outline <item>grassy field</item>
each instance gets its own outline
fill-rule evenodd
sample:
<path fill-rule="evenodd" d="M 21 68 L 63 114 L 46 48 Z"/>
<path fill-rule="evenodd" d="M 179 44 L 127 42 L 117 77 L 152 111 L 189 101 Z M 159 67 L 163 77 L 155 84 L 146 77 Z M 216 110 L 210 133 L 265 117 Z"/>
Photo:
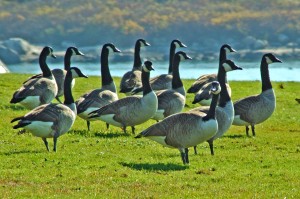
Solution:
<path fill-rule="evenodd" d="M 18 131 L 12 129 L 11 119 L 29 112 L 18 105 L 8 104 L 13 93 L 28 76 L 19 74 L 1 74 L 0 83 L 0 130 L 0 194 L 2 198 L 169 198 L 300 198 L 300 105 L 294 99 L 300 96 L 300 83 L 290 82 L 273 82 L 277 100 L 277 109 L 271 118 L 264 123 L 256 126 L 257 137 L 246 137 L 244 127 L 232 126 L 225 136 L 215 142 L 215 156 L 211 156 L 207 142 L 199 145 L 199 154 L 195 155 L 191 152 L 189 166 L 183 166 L 178 150 L 166 148 L 152 141 L 145 139 L 135 139 L 133 135 L 124 135 L 120 128 L 112 127 L 107 131 L 103 122 L 98 121 L 91 124 L 91 131 L 87 132 L 86 123 L 79 117 L 70 131 L 58 139 L 57 153 L 47 152 L 41 139 L 28 134 L 18 135 Z M 260 93 L 260 82 L 231 82 L 233 100 L 252 94 Z M 87 79 L 77 79 L 74 91 L 75 100 L 86 91 L 100 86 L 100 81 L 98 77 L 91 77 Z M 136 126 L 136 132 L 140 132 L 155 122 L 149 121 L 144 124 Z M 194 95 L 188 95 L 187 104 L 187 109 L 194 107 L 191 103 Z M 184 80 L 187 89 L 193 81 Z M 49 143 L 52 149 L 53 143 L 49 138 Z"/>

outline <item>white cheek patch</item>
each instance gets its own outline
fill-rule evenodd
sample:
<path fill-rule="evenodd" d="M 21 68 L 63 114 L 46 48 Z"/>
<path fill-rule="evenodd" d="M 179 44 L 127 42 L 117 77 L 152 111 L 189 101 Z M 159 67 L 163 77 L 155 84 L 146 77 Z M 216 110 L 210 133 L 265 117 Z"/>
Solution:
<path fill-rule="evenodd" d="M 224 70 L 227 72 L 229 71 L 233 71 L 232 70 L 231 66 L 227 63 L 223 63 Z"/>
<path fill-rule="evenodd" d="M 75 51 L 72 47 L 71 53 L 72 55 L 77 53 Z"/>
<path fill-rule="evenodd" d="M 273 62 L 267 55 L 265 58 L 267 63 L 269 64 L 273 63 Z"/>
<path fill-rule="evenodd" d="M 149 71 L 145 65 L 143 65 L 143 70 L 146 72 L 150 72 L 150 69 Z"/>

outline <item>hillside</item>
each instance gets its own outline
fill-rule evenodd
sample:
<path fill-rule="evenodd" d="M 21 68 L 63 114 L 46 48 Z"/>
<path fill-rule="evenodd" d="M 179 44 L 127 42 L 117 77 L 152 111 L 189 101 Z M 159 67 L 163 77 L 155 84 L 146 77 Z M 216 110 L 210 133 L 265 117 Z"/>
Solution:
<path fill-rule="evenodd" d="M 298 37 L 300 29 L 300 2 L 296 0 L 276 0 L 272 1 L 236 0 L 225 1 L 213 0 L 195 0 L 191 1 L 167 0 L 129 1 L 113 0 L 107 1 L 91 0 L 87 1 L 83 0 L 50 0 L 46 1 L 40 0 L 13 0 L 15 1 L 0 1 L 0 25 L 1 29 L 0 40 L 4 40 L 13 37 L 21 37 L 35 44 L 49 44 L 63 47 L 69 44 L 75 44 L 79 46 L 87 46 L 100 45 L 107 42 L 113 42 L 122 47 L 132 46 L 135 40 L 139 37 L 145 38 L 154 45 L 167 44 L 174 38 L 179 38 L 186 42 L 189 46 L 198 50 L 218 50 L 221 43 L 230 43 L 238 49 L 274 47 L 283 46 L 292 44 L 296 46 L 300 43 Z"/>

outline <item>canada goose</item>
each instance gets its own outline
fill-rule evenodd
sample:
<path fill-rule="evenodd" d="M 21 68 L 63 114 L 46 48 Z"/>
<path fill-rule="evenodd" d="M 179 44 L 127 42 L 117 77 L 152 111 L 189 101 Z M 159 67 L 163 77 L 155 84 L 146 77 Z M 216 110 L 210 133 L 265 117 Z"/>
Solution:
<path fill-rule="evenodd" d="M 55 78 L 58 88 L 58 92 L 56 97 L 55 97 L 57 101 L 61 102 L 59 98 L 60 97 L 64 95 L 64 82 L 66 75 L 67 71 L 70 69 L 71 65 L 71 59 L 72 55 L 79 55 L 83 56 L 84 54 L 77 49 L 79 48 L 73 47 L 68 47 L 65 53 L 64 60 L 64 69 L 53 69 L 52 72 Z M 75 83 L 75 79 L 73 79 L 72 82 L 72 88 L 74 87 Z"/>
<path fill-rule="evenodd" d="M 217 108 L 216 109 L 216 118 L 218 122 L 218 130 L 216 134 L 214 136 L 207 140 L 207 143 L 208 141 L 210 147 L 211 155 L 214 155 L 213 142 L 215 140 L 223 136 L 225 132 L 229 129 L 233 121 L 234 115 L 234 110 L 232 101 L 227 89 L 226 83 L 226 73 L 230 71 L 237 70 L 242 70 L 242 68 L 237 66 L 233 61 L 229 60 L 224 60 L 226 61 L 221 64 L 220 65 L 218 71 L 217 78 L 220 84 L 221 88 L 220 96 Z M 202 106 L 189 110 L 192 111 L 197 111 L 205 113 L 208 113 L 210 107 L 206 106 Z M 194 151 L 196 155 L 197 154 L 197 150 L 195 145 L 194 147 Z M 212 86 L 210 82 L 209 88 Z"/>
<path fill-rule="evenodd" d="M 150 46 L 150 44 L 143 39 L 138 39 L 135 44 L 134 55 L 134 62 L 132 70 L 125 73 L 121 79 L 120 86 L 120 93 L 125 93 L 126 95 L 130 95 L 130 93 L 134 87 L 140 87 L 141 85 L 141 74 L 142 68 L 141 70 L 142 63 L 140 55 L 140 51 L 141 47 L 148 46 Z"/>
<path fill-rule="evenodd" d="M 214 81 L 217 79 L 217 74 L 207 74 L 200 76 L 192 85 L 187 91 L 187 93 L 196 93 L 200 90 L 202 86 L 209 82 Z M 230 45 L 226 44 L 225 44 L 221 46 L 219 56 L 219 64 L 224 62 L 227 58 L 226 53 L 236 52 Z"/>
<path fill-rule="evenodd" d="M 65 53 L 64 60 L 64 69 L 55 69 L 51 70 L 57 84 L 58 90 L 56 97 L 55 97 L 58 102 L 62 103 L 60 99 L 58 98 L 61 97 L 64 93 L 64 82 L 67 71 L 68 70 L 70 69 L 71 65 L 71 59 L 72 55 L 83 55 L 81 56 L 85 55 L 77 49 L 79 48 L 73 47 L 68 47 Z M 42 74 L 38 74 L 31 77 L 30 79 L 39 78 L 43 77 L 42 76 Z M 72 84 L 72 88 L 74 87 L 75 83 L 75 79 L 73 79 Z"/>
<path fill-rule="evenodd" d="M 93 90 L 81 96 L 76 102 L 78 116 L 87 121 L 87 126 L 89 131 L 90 129 L 90 122 L 94 119 L 89 119 L 89 113 L 102 107 L 103 106 L 108 104 L 114 101 L 118 100 L 117 89 L 116 91 L 116 86 L 110 73 L 108 61 L 109 52 L 122 52 L 112 44 L 110 43 L 106 43 L 108 44 L 103 45 L 101 53 L 101 70 L 102 84 L 102 88 L 96 89 Z M 107 127 L 108 129 L 108 125 L 107 123 Z"/>
<path fill-rule="evenodd" d="M 189 164 L 188 152 L 188 148 L 194 146 L 207 140 L 215 135 L 218 129 L 218 124 L 215 117 L 215 111 L 218 99 L 219 94 L 221 90 L 219 83 L 215 81 L 212 85 L 211 92 L 214 94 L 213 97 L 208 114 L 204 114 L 200 112 L 191 112 L 179 113 L 171 115 L 163 120 L 151 126 L 136 136 L 136 138 L 145 137 L 155 141 L 164 146 L 179 149 L 183 163 L 184 164 Z"/>
<path fill-rule="evenodd" d="M 203 106 L 209 106 L 211 102 L 212 95 L 210 91 L 211 83 L 212 82 L 207 82 L 209 83 L 204 84 L 196 94 L 195 93 L 194 99 L 192 103 L 194 104 L 198 103 Z M 228 83 L 226 83 L 226 86 L 229 96 L 231 96 L 231 89 Z"/>
<path fill-rule="evenodd" d="M 171 89 L 172 87 L 172 82 L 173 74 L 172 76 L 173 70 L 173 61 L 176 49 L 177 48 L 181 47 L 186 48 L 187 46 L 179 40 L 178 39 L 174 39 L 171 43 L 170 45 L 169 60 L 168 74 L 162 74 L 152 78 L 150 78 L 150 84 L 153 90 L 157 91 L 160 90 Z M 142 92 L 142 87 L 138 87 L 140 88 L 135 88 L 132 90 L 132 94 L 136 94 Z"/>
<path fill-rule="evenodd" d="M 32 78 L 28 80 L 14 93 L 10 103 L 19 103 L 29 109 L 32 109 L 40 105 L 50 103 L 57 94 L 58 88 L 55 80 L 52 73 L 47 64 L 46 61 L 47 56 L 51 56 L 51 57 L 55 58 L 55 55 L 53 55 L 53 50 L 50 46 L 45 46 L 41 52 L 39 58 L 39 64 L 42 71 L 42 78 Z"/>
<path fill-rule="evenodd" d="M 31 132 L 34 136 L 41 137 L 48 151 L 49 151 L 48 143 L 46 138 L 53 138 L 54 144 L 53 150 L 56 151 L 57 140 L 59 136 L 60 136 L 67 132 L 72 126 L 75 120 L 76 116 L 76 108 L 72 94 L 71 87 L 72 78 L 77 77 L 87 77 L 79 69 L 75 67 L 71 67 L 68 71 L 65 79 L 64 88 L 64 95 L 65 99 L 64 104 L 44 104 L 39 106 L 32 110 L 24 116 L 15 118 L 10 122 L 20 121 L 13 127 L 14 129 L 23 128 Z"/>
<path fill-rule="evenodd" d="M 148 61 L 145 61 L 142 70 L 143 96 L 130 96 L 120 99 L 109 104 L 97 110 L 93 111 L 89 114 L 91 118 L 95 118 L 106 122 L 115 126 L 122 127 L 126 134 L 126 127 L 131 125 L 132 129 L 132 133 L 134 134 L 134 126 L 145 122 L 151 118 L 155 113 L 157 109 L 158 105 L 157 97 L 149 83 L 150 70 L 154 70 L 152 66 L 152 62 Z"/>
<path fill-rule="evenodd" d="M 158 100 L 158 108 L 155 114 L 152 118 L 153 119 L 157 121 L 161 120 L 166 117 L 168 116 L 182 111 L 184 107 L 185 103 L 186 94 L 184 89 L 183 84 L 180 78 L 179 69 L 179 65 L 180 61 L 188 59 L 192 59 L 184 52 L 180 51 L 175 54 L 173 64 L 173 72 L 172 85 L 172 89 L 170 89 L 158 91 L 156 93 Z"/>
<path fill-rule="evenodd" d="M 262 86 L 262 91 L 260 94 L 247 97 L 239 100 L 234 103 L 235 117 L 234 115 L 233 125 L 242 126 L 246 126 L 246 133 L 249 137 L 249 125 L 251 125 L 252 133 L 255 137 L 255 125 L 263 122 L 269 118 L 275 110 L 276 104 L 276 100 L 274 91 L 270 80 L 269 73 L 268 65 L 273 63 L 278 62 L 282 63 L 282 61 L 280 60 L 271 53 L 267 53 L 262 56 L 261 64 L 260 66 Z"/>

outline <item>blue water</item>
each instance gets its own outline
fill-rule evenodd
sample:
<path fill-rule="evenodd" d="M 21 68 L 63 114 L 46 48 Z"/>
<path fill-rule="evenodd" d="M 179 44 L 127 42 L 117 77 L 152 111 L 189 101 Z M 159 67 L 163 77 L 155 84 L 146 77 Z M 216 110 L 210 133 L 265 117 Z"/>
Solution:
<path fill-rule="evenodd" d="M 270 64 L 269 68 L 271 81 L 300 81 L 300 61 L 289 61 L 291 62 L 279 63 Z M 180 63 L 180 74 L 181 78 L 188 79 L 195 79 L 204 74 L 217 73 L 218 62 L 213 63 L 201 62 L 197 62 L 192 60 L 188 60 Z M 239 81 L 246 80 L 260 80 L 260 68 L 259 70 L 260 63 L 246 62 L 239 62 L 235 61 L 235 63 L 243 68 L 243 70 L 233 71 L 228 73 L 228 80 L 235 80 Z M 24 73 L 35 74 L 41 72 L 38 63 L 23 63 L 21 64 L 8 66 L 9 70 L 14 73 Z M 72 66 L 76 66 L 80 68 L 86 75 L 100 76 L 100 63 L 87 63 L 79 62 L 77 63 L 72 63 Z M 109 67 L 112 75 L 113 76 L 121 77 L 126 72 L 132 68 L 132 62 L 124 63 L 110 63 Z M 151 73 L 151 77 L 161 74 L 167 73 L 168 63 L 166 62 L 155 62 L 153 63 L 155 70 Z M 48 64 L 51 69 L 56 68 L 63 68 L 63 64 L 55 63 L 50 63 Z"/>

